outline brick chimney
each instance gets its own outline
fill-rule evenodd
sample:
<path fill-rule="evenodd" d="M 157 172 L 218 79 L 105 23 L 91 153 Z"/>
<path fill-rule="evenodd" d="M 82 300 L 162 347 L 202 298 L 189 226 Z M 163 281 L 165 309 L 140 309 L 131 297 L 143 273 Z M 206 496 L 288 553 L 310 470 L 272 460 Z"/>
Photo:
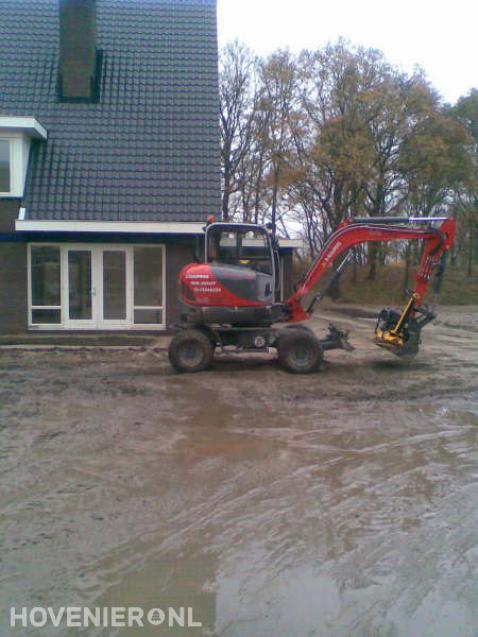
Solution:
<path fill-rule="evenodd" d="M 95 99 L 97 59 L 96 40 L 96 0 L 59 0 L 60 34 L 60 62 L 59 66 L 60 80 L 60 97 L 67 101 L 89 101 Z"/>

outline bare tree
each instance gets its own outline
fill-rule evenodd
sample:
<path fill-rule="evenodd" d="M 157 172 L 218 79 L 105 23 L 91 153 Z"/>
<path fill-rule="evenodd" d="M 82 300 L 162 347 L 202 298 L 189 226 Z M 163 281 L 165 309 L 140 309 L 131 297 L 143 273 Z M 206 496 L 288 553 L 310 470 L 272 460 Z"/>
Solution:
<path fill-rule="evenodd" d="M 238 175 L 238 168 L 250 149 L 255 108 L 254 87 L 254 71 L 256 63 L 256 59 L 248 48 L 236 41 L 224 47 L 220 59 L 220 125 L 222 142 L 221 147 L 221 159 L 223 188 L 222 197 L 222 214 L 225 221 L 230 219 L 230 200 L 232 195 L 239 190 Z"/>
<path fill-rule="evenodd" d="M 460 219 L 457 245 L 471 273 L 476 251 L 478 127 L 478 90 L 463 99 L 453 108 L 444 108 L 420 71 L 408 76 L 391 66 L 379 51 L 357 47 L 340 41 L 316 51 L 304 51 L 298 57 L 285 50 L 279 50 L 262 60 L 256 59 L 249 49 L 236 42 L 224 49 L 221 64 L 221 123 L 222 141 L 223 219 L 233 218 L 260 223 L 270 219 L 286 237 L 292 228 L 302 227 L 311 256 L 315 255 L 331 231 L 347 217 L 355 215 L 381 216 L 408 213 L 428 215 L 443 207 L 453 209 Z M 393 251 L 389 247 L 373 244 L 355 252 L 361 262 L 368 258 L 370 278 L 374 278 L 378 265 L 404 254 L 408 264 L 419 256 L 419 247 L 396 246 Z"/>

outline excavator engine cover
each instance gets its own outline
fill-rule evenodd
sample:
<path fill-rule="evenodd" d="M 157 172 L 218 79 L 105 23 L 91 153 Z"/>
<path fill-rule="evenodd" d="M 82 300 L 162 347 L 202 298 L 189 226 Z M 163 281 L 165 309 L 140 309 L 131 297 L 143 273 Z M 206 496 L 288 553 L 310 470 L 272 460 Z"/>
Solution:
<path fill-rule="evenodd" d="M 207 264 L 190 264 L 185 266 L 180 273 L 181 299 L 185 304 L 203 307 L 226 307 L 230 308 L 263 307 L 271 303 L 273 299 L 273 285 L 272 276 L 245 266 L 214 263 Z"/>

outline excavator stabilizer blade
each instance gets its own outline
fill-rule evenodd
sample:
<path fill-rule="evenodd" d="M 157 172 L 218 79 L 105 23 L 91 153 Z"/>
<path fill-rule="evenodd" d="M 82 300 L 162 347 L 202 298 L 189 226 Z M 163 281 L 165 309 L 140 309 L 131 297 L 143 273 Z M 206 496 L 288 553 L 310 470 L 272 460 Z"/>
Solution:
<path fill-rule="evenodd" d="M 348 341 L 349 333 L 337 327 L 331 323 L 329 326 L 329 330 L 325 338 L 320 341 L 322 349 L 325 351 L 335 349 L 342 349 L 350 352 L 355 350 L 354 346 Z"/>

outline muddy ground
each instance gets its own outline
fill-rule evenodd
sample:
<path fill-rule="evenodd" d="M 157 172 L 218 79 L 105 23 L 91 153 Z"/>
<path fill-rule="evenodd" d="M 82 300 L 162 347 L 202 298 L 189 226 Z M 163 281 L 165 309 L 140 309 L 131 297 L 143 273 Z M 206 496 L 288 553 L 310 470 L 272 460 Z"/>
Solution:
<path fill-rule="evenodd" d="M 325 370 L 309 377 L 288 375 L 269 360 L 220 358 L 211 372 L 181 377 L 169 368 L 165 351 L 154 354 L 142 349 L 0 350 L 0 635 L 79 636 L 214 635 L 220 637 L 477 637 L 478 626 L 478 308 L 442 310 L 440 322 L 425 329 L 423 350 L 412 364 L 403 363 L 370 343 L 373 320 L 354 316 L 343 317 L 338 324 L 351 329 L 355 353 L 330 352 Z M 126 629 L 9 628 L 9 606 L 138 606 L 144 608 L 191 605 L 202 628 L 164 630 L 160 628 Z M 329 315 L 313 324 L 322 331 Z"/>

